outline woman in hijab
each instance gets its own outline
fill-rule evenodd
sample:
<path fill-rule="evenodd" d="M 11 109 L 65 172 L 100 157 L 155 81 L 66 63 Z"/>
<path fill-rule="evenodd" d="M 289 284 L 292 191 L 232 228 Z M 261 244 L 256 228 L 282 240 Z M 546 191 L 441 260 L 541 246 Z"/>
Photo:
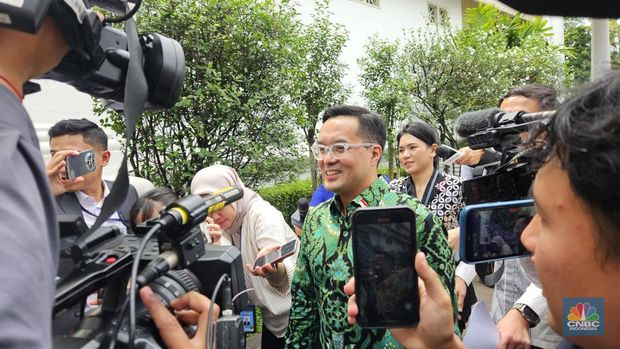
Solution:
<path fill-rule="evenodd" d="M 407 176 L 394 179 L 390 182 L 390 186 L 398 192 L 405 193 L 417 198 L 435 214 L 443 223 L 446 230 L 458 228 L 460 212 L 465 205 L 463 200 L 461 180 L 457 177 L 441 172 L 438 167 L 438 159 L 435 152 L 440 142 L 437 130 L 426 122 L 416 121 L 407 124 L 397 135 L 399 161 L 407 173 Z M 455 288 L 458 296 L 459 312 L 459 328 L 463 331 L 470 314 L 471 307 L 477 300 L 471 280 L 475 274 L 474 267 L 459 262 L 456 269 Z"/>
<path fill-rule="evenodd" d="M 297 253 L 274 265 L 252 268 L 257 258 L 277 249 L 290 240 L 298 239 L 279 211 L 253 191 L 246 188 L 234 169 L 224 165 L 213 165 L 199 171 L 192 180 L 191 187 L 192 194 L 205 196 L 227 187 L 238 186 L 243 189 L 243 198 L 214 212 L 210 216 L 223 232 L 224 237 L 231 241 L 241 252 L 243 264 L 246 265 L 245 277 L 246 287 L 255 289 L 249 293 L 250 301 L 261 309 L 263 320 L 263 332 L 261 342 L 262 348 L 284 348 L 284 336 L 287 328 L 291 302 L 290 285 L 294 272 Z"/>

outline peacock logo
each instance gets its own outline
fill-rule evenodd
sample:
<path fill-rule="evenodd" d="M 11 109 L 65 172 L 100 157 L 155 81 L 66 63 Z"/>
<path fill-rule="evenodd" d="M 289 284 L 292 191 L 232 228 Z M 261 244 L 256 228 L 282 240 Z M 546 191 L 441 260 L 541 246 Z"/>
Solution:
<path fill-rule="evenodd" d="M 575 306 L 570 308 L 570 312 L 568 315 L 568 321 L 598 321 L 598 314 L 596 311 L 596 307 L 590 305 L 590 303 L 577 303 Z"/>
<path fill-rule="evenodd" d="M 577 299 L 574 298 L 570 299 L 564 299 L 564 315 L 566 320 L 563 333 L 564 336 L 602 335 L 604 327 L 603 324 L 603 299 L 599 298 Z"/>

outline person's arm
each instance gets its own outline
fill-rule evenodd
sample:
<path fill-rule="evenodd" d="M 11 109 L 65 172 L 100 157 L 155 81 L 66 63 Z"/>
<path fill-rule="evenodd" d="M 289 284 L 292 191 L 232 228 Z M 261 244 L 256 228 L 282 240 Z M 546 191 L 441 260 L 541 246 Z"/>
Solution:
<path fill-rule="evenodd" d="M 500 337 L 499 348 L 509 348 L 514 346 L 531 345 L 531 339 L 529 330 L 531 326 L 530 322 L 522 314 L 518 309 L 510 309 L 506 315 L 498 322 L 497 327 Z M 543 313 L 547 305 L 545 297 L 542 294 L 542 290 L 531 283 L 522 296 L 516 301 L 514 305 L 523 304 L 527 306 L 538 316 Z"/>
<path fill-rule="evenodd" d="M 206 345 L 207 337 L 206 339 L 209 309 L 211 306 L 211 302 L 208 298 L 197 292 L 190 292 L 177 299 L 173 300 L 169 305 L 176 311 L 177 317 L 172 314 L 153 292 L 149 287 L 145 287 L 140 290 L 140 296 L 143 303 L 146 307 L 151 316 L 166 347 L 170 349 L 204 349 Z M 197 325 L 197 331 L 193 338 L 189 338 L 181 326 L 179 322 L 180 321 L 188 325 Z M 214 303 L 213 308 L 212 324 L 214 324 L 219 315 L 219 306 Z"/>
<path fill-rule="evenodd" d="M 428 348 L 461 349 L 465 348 L 462 342 L 454 332 L 453 317 L 453 307 L 450 295 L 446 291 L 437 274 L 429 265 L 426 256 L 422 253 L 417 253 L 415 257 L 415 268 L 419 276 L 418 285 L 420 297 L 420 321 L 416 327 L 408 328 L 390 328 L 391 335 L 406 348 Z M 355 290 L 354 279 L 352 277 L 344 287 L 344 292 L 350 296 L 348 303 L 348 321 L 351 325 L 355 324 L 358 310 L 354 294 Z"/>
<path fill-rule="evenodd" d="M 291 288 L 292 301 L 288 327 L 286 335 L 286 348 L 312 348 L 318 341 L 320 322 L 318 304 L 318 300 L 315 295 L 314 282 L 309 264 L 308 255 L 308 249 L 311 243 L 309 237 L 312 233 L 309 228 L 313 224 L 304 224 L 299 253 Z M 306 223 L 312 220 L 312 211 L 309 211 Z"/>

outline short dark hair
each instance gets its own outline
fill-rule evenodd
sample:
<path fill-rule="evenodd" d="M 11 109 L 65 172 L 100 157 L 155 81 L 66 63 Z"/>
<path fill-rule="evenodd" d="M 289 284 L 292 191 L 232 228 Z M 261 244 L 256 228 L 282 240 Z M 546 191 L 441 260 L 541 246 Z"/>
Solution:
<path fill-rule="evenodd" d="M 402 136 L 406 134 L 409 134 L 419 139 L 429 146 L 433 146 L 431 145 L 434 144 L 440 145 L 440 140 L 438 132 L 436 128 L 429 124 L 423 121 L 413 121 L 406 124 L 402 130 L 398 133 L 397 138 L 397 143 L 399 143 Z M 433 164 L 435 168 L 438 164 L 438 157 L 436 156 Z"/>
<path fill-rule="evenodd" d="M 108 150 L 108 138 L 104 130 L 100 128 L 97 124 L 84 118 L 80 119 L 67 119 L 59 121 L 49 129 L 48 134 L 50 140 L 55 137 L 66 135 L 74 135 L 81 134 L 85 142 L 92 146 L 99 146 L 104 150 Z"/>
<path fill-rule="evenodd" d="M 143 194 L 132 206 L 130 210 L 130 226 L 135 233 L 136 223 L 136 218 L 139 214 L 143 217 L 150 216 L 155 203 L 161 203 L 165 207 L 174 202 L 177 198 L 176 194 L 171 189 L 164 187 L 159 187 L 150 190 Z"/>
<path fill-rule="evenodd" d="M 527 84 L 525 85 L 511 88 L 507 93 L 500 98 L 498 105 L 498 107 L 501 106 L 502 102 L 507 98 L 515 96 L 521 96 L 527 98 L 537 99 L 539 102 L 539 106 L 541 110 L 553 110 L 557 108 L 558 104 L 557 93 L 555 89 L 551 87 L 539 84 Z"/>
<path fill-rule="evenodd" d="M 363 138 L 369 142 L 377 143 L 384 149 L 386 142 L 386 129 L 385 122 L 382 116 L 376 113 L 370 111 L 362 107 L 347 105 L 332 106 L 323 113 L 323 123 L 324 123 L 331 118 L 341 116 L 348 116 L 356 118 L 359 123 L 359 131 Z"/>
<path fill-rule="evenodd" d="M 620 172 L 620 73 L 614 73 L 589 85 L 576 95 L 560 105 L 555 116 L 551 120 L 547 129 L 547 149 L 551 152 L 545 156 L 552 155 L 558 158 L 563 168 L 567 173 L 573 190 L 586 204 L 589 208 L 598 231 L 598 244 L 605 260 L 609 257 L 620 258 L 620 182 L 617 177 Z"/>

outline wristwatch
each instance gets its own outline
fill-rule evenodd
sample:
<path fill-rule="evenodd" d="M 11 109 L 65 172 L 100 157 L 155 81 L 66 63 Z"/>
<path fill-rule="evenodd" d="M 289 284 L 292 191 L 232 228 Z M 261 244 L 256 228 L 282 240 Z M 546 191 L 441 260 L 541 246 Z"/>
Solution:
<path fill-rule="evenodd" d="M 528 305 L 521 303 L 517 303 L 511 308 L 517 310 L 529 324 L 530 328 L 534 327 L 540 323 L 540 318 Z"/>

